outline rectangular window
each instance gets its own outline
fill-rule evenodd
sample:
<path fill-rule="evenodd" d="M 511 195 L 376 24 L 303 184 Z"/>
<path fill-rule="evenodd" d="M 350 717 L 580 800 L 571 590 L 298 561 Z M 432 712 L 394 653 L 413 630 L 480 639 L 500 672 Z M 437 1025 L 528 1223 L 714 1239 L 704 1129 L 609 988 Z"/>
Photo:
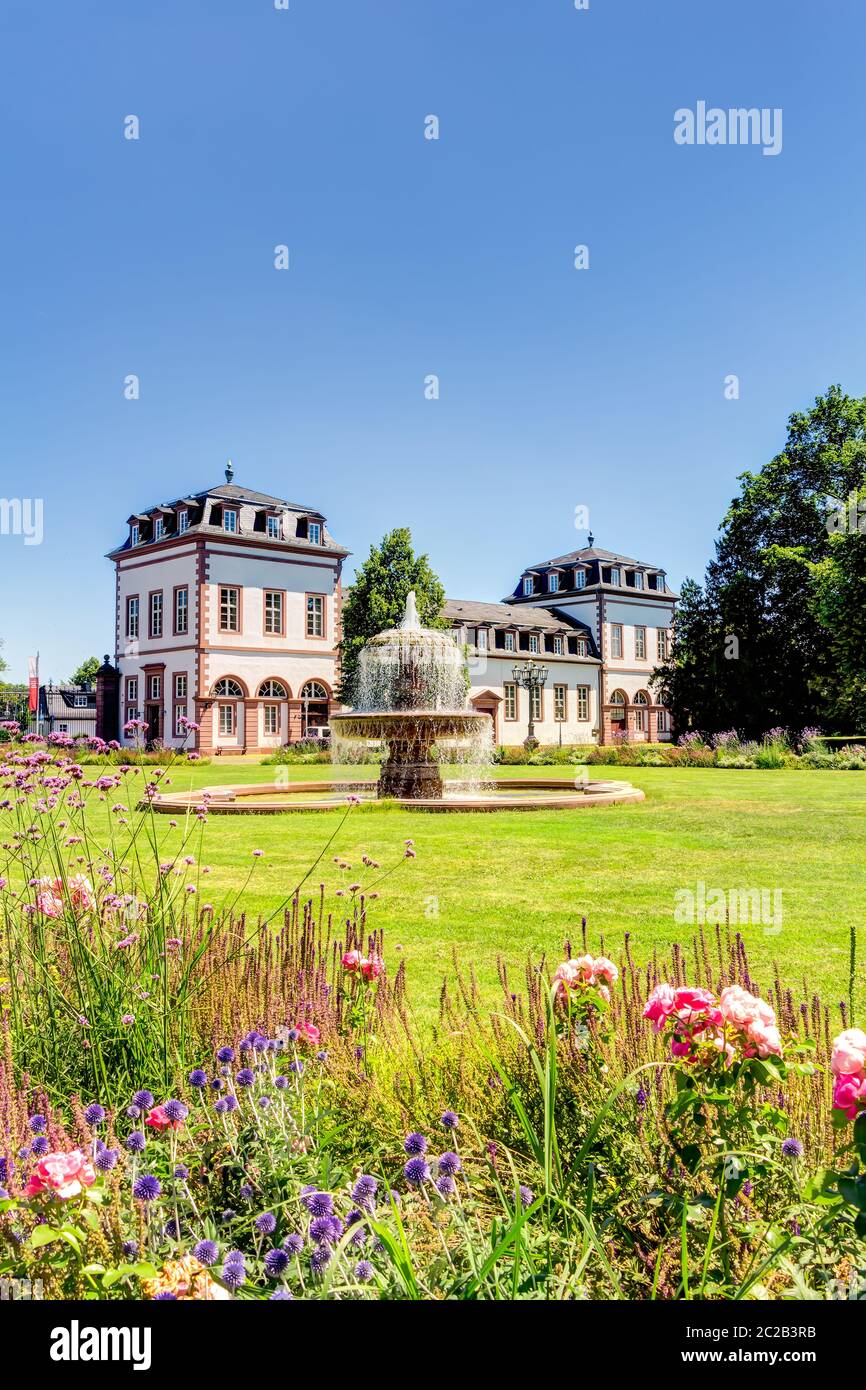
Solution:
<path fill-rule="evenodd" d="M 324 636 L 324 597 L 316 595 L 308 595 L 306 607 L 306 636 L 320 638 Z"/>
<path fill-rule="evenodd" d="M 616 658 L 621 658 L 623 654 L 623 628 L 621 624 L 611 624 L 610 630 L 611 638 L 611 657 Z"/>
<path fill-rule="evenodd" d="M 539 721 L 542 719 L 542 688 L 536 685 L 531 687 L 530 696 L 532 711 L 532 716 L 534 720 Z"/>
<path fill-rule="evenodd" d="M 478 628 L 476 635 L 476 645 L 479 650 L 487 650 L 488 644 L 488 634 L 486 629 Z"/>
<path fill-rule="evenodd" d="M 553 640 L 553 653 L 556 655 L 563 655 L 563 640 L 561 636 L 556 636 Z"/>
<path fill-rule="evenodd" d="M 219 586 L 219 630 L 227 632 L 240 632 L 240 590 L 235 587 Z"/>
<path fill-rule="evenodd" d="M 174 695 L 177 700 L 185 700 L 187 696 L 187 674 L 183 672 L 175 674 L 174 683 Z"/>
<path fill-rule="evenodd" d="M 589 718 L 589 701 L 590 687 L 584 685 L 580 685 L 576 687 L 577 701 L 577 720 L 586 722 Z"/>
<path fill-rule="evenodd" d="M 308 525 L 308 538 L 311 543 L 315 545 L 319 545 L 321 541 L 321 525 L 317 522 L 310 522 Z"/>
<path fill-rule="evenodd" d="M 267 735 L 277 735 L 279 731 L 279 706 L 274 704 L 266 704 L 264 707 L 264 733 Z"/>
<path fill-rule="evenodd" d="M 533 593 L 533 579 L 529 576 L 523 577 L 522 586 L 522 591 L 525 597 Z"/>
<path fill-rule="evenodd" d="M 126 721 L 127 723 L 131 721 L 140 719 L 140 712 L 136 706 L 128 706 L 126 710 Z"/>
<path fill-rule="evenodd" d="M 234 734 L 235 724 L 235 708 L 233 704 L 219 704 L 219 733 L 223 736 L 230 736 Z"/>
<path fill-rule="evenodd" d="M 646 658 L 646 628 L 643 626 L 635 626 L 635 655 L 636 659 L 642 660 Z"/>
<path fill-rule="evenodd" d="M 281 539 L 281 518 L 278 516 L 269 515 L 266 520 L 266 532 L 268 537 L 274 539 Z"/>
<path fill-rule="evenodd" d="M 177 524 L 178 533 L 181 534 L 185 533 L 189 527 L 189 514 L 187 509 L 178 511 Z"/>
<path fill-rule="evenodd" d="M 643 581 L 643 574 L 640 572 L 635 572 L 633 577 L 634 579 L 634 585 L 635 589 L 642 590 L 644 586 Z"/>
<path fill-rule="evenodd" d="M 188 591 L 185 587 L 175 589 L 175 604 L 174 629 L 176 634 L 186 634 L 188 630 Z"/>
<path fill-rule="evenodd" d="M 566 719 L 567 693 L 567 686 L 560 684 L 554 685 L 554 720 L 561 722 Z"/>
<path fill-rule="evenodd" d="M 514 633 L 509 632 L 504 633 L 504 649 L 512 653 L 515 649 Z"/>
<path fill-rule="evenodd" d="M 666 660 L 668 656 L 669 646 L 669 634 L 667 629 L 659 628 L 657 631 L 657 656 L 659 660 Z"/>
<path fill-rule="evenodd" d="M 548 578 L 548 592 L 557 592 L 559 588 L 559 574 L 551 573 Z"/>
<path fill-rule="evenodd" d="M 585 587 L 586 583 L 586 571 L 582 569 L 575 571 L 575 588 L 578 589 Z"/>
<path fill-rule="evenodd" d="M 188 732 L 186 728 L 181 725 L 181 719 L 186 719 L 187 715 L 187 708 L 185 704 L 176 704 L 174 707 L 174 737 L 185 737 Z"/>
<path fill-rule="evenodd" d="M 283 591 L 266 590 L 264 596 L 264 630 L 266 634 L 283 635 Z"/>
<path fill-rule="evenodd" d="M 158 675 L 151 675 L 148 682 L 149 696 L 150 700 L 157 700 L 161 699 L 162 689 L 162 678 Z"/>
<path fill-rule="evenodd" d="M 576 653 L 578 657 L 586 657 L 588 653 L 588 648 L 586 640 L 583 638 L 579 638 L 576 643 Z"/>
<path fill-rule="evenodd" d="M 162 538 L 164 531 L 164 521 L 162 517 L 155 518 L 154 527 L 154 533 L 153 538 L 155 542 Z"/>
<path fill-rule="evenodd" d="M 669 722 L 668 711 L 664 709 L 659 709 L 657 712 L 657 728 L 658 732 L 667 732 L 669 729 Z"/>
<path fill-rule="evenodd" d="M 150 594 L 150 623 L 149 634 L 151 638 L 157 638 L 162 636 L 163 628 L 163 595 L 161 590 Z"/>
<path fill-rule="evenodd" d="M 517 695 L 517 688 L 515 684 L 509 683 L 505 683 L 503 687 L 504 705 L 504 716 L 505 720 L 510 721 L 516 720 L 518 716 Z"/>
<path fill-rule="evenodd" d="M 138 546 L 140 539 L 140 528 L 138 523 L 131 525 L 131 546 Z"/>
<path fill-rule="evenodd" d="M 610 569 L 610 584 L 614 586 L 621 586 L 621 572 L 619 568 L 615 567 Z"/>
<path fill-rule="evenodd" d="M 138 595 L 127 597 L 126 612 L 126 633 L 128 637 L 137 638 L 139 635 L 139 599 Z"/>
<path fill-rule="evenodd" d="M 238 529 L 238 513 L 233 510 L 223 510 L 223 529 L 227 532 L 236 533 Z"/>
<path fill-rule="evenodd" d="M 138 677 L 128 677 L 126 685 L 126 698 L 128 703 L 136 704 L 138 698 Z"/>
<path fill-rule="evenodd" d="M 530 653 L 537 654 L 539 650 L 539 641 L 538 636 L 533 634 L 529 636 L 529 648 Z"/>
<path fill-rule="evenodd" d="M 86 708 L 88 704 L 88 697 L 85 695 L 74 695 L 73 708 Z"/>

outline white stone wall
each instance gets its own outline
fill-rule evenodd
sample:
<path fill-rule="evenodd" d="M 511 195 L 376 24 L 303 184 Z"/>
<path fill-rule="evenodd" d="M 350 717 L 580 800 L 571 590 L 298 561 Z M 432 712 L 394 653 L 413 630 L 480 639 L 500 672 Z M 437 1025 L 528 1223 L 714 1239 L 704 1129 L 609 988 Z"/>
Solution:
<path fill-rule="evenodd" d="M 593 661 L 543 654 L 533 659 L 546 664 L 549 673 L 542 697 L 542 719 L 535 721 L 535 736 L 542 744 L 557 744 L 561 740 L 563 744 L 591 744 L 599 742 L 599 664 Z M 512 669 L 515 664 L 522 664 L 528 659 L 528 653 L 480 652 L 472 647 L 469 652 L 470 700 L 489 691 L 500 697 L 496 721 L 496 740 L 499 745 L 516 746 L 522 744 L 528 734 L 529 694 L 523 687 L 517 690 L 517 720 L 505 719 L 504 685 L 513 684 Z M 561 722 L 554 719 L 554 685 L 566 686 L 566 719 Z M 577 718 L 577 686 L 589 687 L 589 717 L 585 721 Z"/>

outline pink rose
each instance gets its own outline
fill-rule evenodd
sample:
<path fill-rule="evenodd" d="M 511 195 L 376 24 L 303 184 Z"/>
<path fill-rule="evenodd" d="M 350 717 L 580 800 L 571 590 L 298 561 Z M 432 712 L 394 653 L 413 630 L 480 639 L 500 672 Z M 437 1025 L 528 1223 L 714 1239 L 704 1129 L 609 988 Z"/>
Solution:
<path fill-rule="evenodd" d="M 782 1042 L 778 1027 L 773 1023 L 767 1023 L 762 1019 L 754 1019 L 749 1025 L 746 1031 L 746 1036 L 756 1049 L 759 1058 L 766 1058 L 772 1055 L 782 1057 Z"/>
<path fill-rule="evenodd" d="M 83 1152 L 75 1150 L 68 1153 L 56 1152 L 47 1155 L 39 1161 L 32 1173 L 24 1190 L 24 1196 L 31 1197 L 47 1191 L 64 1201 L 78 1195 L 83 1189 L 92 1185 L 96 1180 L 96 1174 L 91 1163 Z"/>
<path fill-rule="evenodd" d="M 342 958 L 342 966 L 348 973 L 353 973 L 359 970 L 362 960 L 361 953 L 357 950 L 353 950 L 345 952 Z"/>
<path fill-rule="evenodd" d="M 830 1066 L 832 1072 L 837 1076 L 863 1073 L 866 1068 L 866 1033 L 856 1027 L 844 1031 L 834 1040 Z"/>
<path fill-rule="evenodd" d="M 656 1032 L 662 1031 L 667 1019 L 674 1009 L 675 993 L 672 987 L 667 983 L 660 983 L 653 990 L 649 996 L 642 1016 L 651 1021 Z"/>
<path fill-rule="evenodd" d="M 303 1034 L 306 1039 L 312 1043 L 318 1043 L 320 1039 L 320 1032 L 319 1028 L 311 1023 L 305 1021 L 297 1025 L 299 1031 Z"/>
<path fill-rule="evenodd" d="M 363 959 L 361 963 L 361 972 L 363 977 L 367 980 L 378 978 L 384 968 L 384 964 L 382 958 L 375 954 L 372 957 Z"/>
<path fill-rule="evenodd" d="M 857 1102 L 864 1085 L 858 1076 L 841 1074 L 837 1078 L 834 1086 L 833 1101 L 834 1107 L 845 1112 L 848 1119 L 852 1120 L 856 1118 L 858 1111 Z"/>
<path fill-rule="evenodd" d="M 609 959 L 605 957 L 596 957 L 593 963 L 593 967 L 594 975 L 605 980 L 607 984 L 611 986 L 615 985 L 618 979 L 618 970 L 615 964 Z"/>
<path fill-rule="evenodd" d="M 679 1019 L 686 1021 L 693 1015 L 707 1014 L 715 1021 L 720 1021 L 720 1016 L 715 996 L 707 990 L 697 987 L 680 987 L 675 991 L 673 1005 L 675 1011 Z"/>
<path fill-rule="evenodd" d="M 765 1001 L 737 985 L 730 985 L 721 992 L 719 1007 L 725 1019 L 739 1027 L 746 1027 L 756 1019 L 769 1026 L 777 1024 L 774 1009 Z"/>

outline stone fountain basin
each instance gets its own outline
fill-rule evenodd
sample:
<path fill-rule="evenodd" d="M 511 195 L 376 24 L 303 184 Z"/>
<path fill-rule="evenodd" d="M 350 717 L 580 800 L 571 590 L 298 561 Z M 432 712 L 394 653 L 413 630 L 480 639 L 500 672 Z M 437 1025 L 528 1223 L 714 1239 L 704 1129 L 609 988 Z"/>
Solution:
<path fill-rule="evenodd" d="M 331 715 L 331 727 L 338 737 L 378 739 L 408 738 L 413 741 L 423 730 L 425 743 L 434 743 L 439 739 L 464 737 L 490 728 L 490 716 L 470 711 L 452 711 L 412 709 L 403 711 L 352 712 Z"/>
<path fill-rule="evenodd" d="M 476 785 L 451 778 L 445 782 L 446 795 L 440 799 L 395 798 L 382 804 L 398 805 L 411 811 L 458 812 L 576 810 L 590 807 L 644 801 L 644 792 L 623 781 L 592 781 L 576 787 L 574 779 L 540 778 L 510 778 L 488 791 L 478 789 Z M 345 809 L 348 795 L 359 795 L 364 803 L 376 804 L 376 781 L 336 781 L 259 783 L 253 784 L 215 786 L 194 791 L 158 794 L 142 806 L 151 805 L 155 812 L 169 814 L 183 813 L 201 804 L 203 796 L 207 795 L 210 814 L 267 814 Z"/>

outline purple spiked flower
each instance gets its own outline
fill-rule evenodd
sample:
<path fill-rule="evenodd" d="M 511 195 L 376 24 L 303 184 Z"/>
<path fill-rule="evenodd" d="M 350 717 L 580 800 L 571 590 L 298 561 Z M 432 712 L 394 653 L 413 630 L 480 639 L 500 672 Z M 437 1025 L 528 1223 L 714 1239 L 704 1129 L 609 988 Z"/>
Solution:
<path fill-rule="evenodd" d="M 430 1167 L 426 1160 L 419 1155 L 408 1160 L 404 1167 L 404 1176 L 409 1183 L 414 1186 L 420 1186 L 430 1179 Z"/>
<path fill-rule="evenodd" d="M 277 1247 L 269 1251 L 265 1256 L 264 1262 L 266 1271 L 270 1277 L 275 1278 L 279 1277 L 287 1267 L 290 1261 L 290 1256 L 286 1250 Z"/>
<path fill-rule="evenodd" d="M 94 1102 L 87 1107 L 84 1113 L 84 1117 L 88 1125 L 93 1126 L 99 1124 L 105 1119 L 106 1113 L 103 1107 L 98 1103 Z"/>
<path fill-rule="evenodd" d="M 406 1136 L 404 1143 L 404 1149 L 408 1156 L 419 1156 L 424 1154 L 427 1150 L 428 1145 L 427 1140 L 421 1133 L 413 1132 Z"/>
<path fill-rule="evenodd" d="M 270 1234 L 276 1229 L 276 1217 L 270 1212 L 264 1212 L 255 1218 L 254 1224 L 259 1233 L 264 1234 Z"/>
<path fill-rule="evenodd" d="M 218 1257 L 218 1248 L 215 1242 L 205 1239 L 197 1243 L 193 1249 L 193 1256 L 203 1265 L 209 1267 L 215 1263 Z"/>
<path fill-rule="evenodd" d="M 146 1203 L 154 1201 L 160 1196 L 162 1190 L 160 1182 L 154 1175 L 143 1175 L 133 1184 L 133 1195 L 136 1200 Z"/>

